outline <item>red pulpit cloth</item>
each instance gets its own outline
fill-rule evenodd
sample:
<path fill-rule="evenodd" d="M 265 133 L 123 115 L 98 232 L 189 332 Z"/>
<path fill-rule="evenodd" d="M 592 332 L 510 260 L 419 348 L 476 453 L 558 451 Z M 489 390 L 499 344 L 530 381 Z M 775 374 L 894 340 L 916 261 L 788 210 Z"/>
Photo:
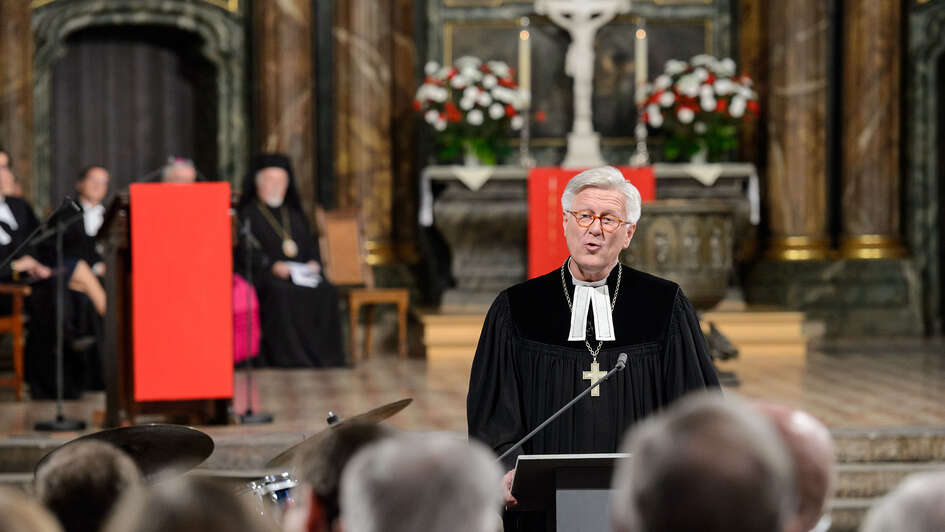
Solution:
<path fill-rule="evenodd" d="M 557 167 L 538 167 L 531 170 L 528 177 L 529 222 L 528 227 L 528 277 L 532 278 L 545 274 L 554 269 L 559 268 L 568 255 L 562 227 L 563 216 L 560 199 L 568 181 L 582 170 L 578 169 L 565 169 Z M 655 179 L 652 167 L 617 167 L 639 191 L 644 202 L 655 199 Z"/>
<path fill-rule="evenodd" d="M 131 184 L 130 200 L 132 267 L 133 380 L 135 401 L 159 401 L 228 398 L 233 396 L 232 251 L 230 217 L 230 187 L 228 183 L 162 184 Z"/>

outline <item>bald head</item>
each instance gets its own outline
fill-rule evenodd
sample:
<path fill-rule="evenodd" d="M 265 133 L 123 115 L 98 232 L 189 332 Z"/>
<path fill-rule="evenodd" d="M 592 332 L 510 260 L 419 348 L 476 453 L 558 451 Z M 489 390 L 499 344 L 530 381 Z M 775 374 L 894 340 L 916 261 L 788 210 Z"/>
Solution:
<path fill-rule="evenodd" d="M 832 491 L 835 474 L 835 446 L 829 430 L 818 420 L 806 412 L 776 403 L 760 402 L 757 406 L 773 423 L 787 447 L 794 463 L 796 486 L 798 494 L 798 508 L 797 517 L 791 528 L 791 532 L 805 532 L 814 528 L 826 509 L 826 505 Z"/>

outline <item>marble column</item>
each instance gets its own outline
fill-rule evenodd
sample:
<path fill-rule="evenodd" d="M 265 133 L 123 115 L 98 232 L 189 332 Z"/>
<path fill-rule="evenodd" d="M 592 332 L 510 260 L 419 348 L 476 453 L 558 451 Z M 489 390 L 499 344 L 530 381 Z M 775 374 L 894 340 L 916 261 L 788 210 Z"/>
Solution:
<path fill-rule="evenodd" d="M 758 92 L 761 108 L 767 110 L 767 62 L 764 21 L 765 6 L 762 0 L 738 0 L 739 39 L 738 46 L 739 70 L 748 74 L 754 82 L 754 89 Z M 741 160 L 752 162 L 761 167 L 763 125 L 757 121 L 747 121 L 743 126 L 740 141 L 740 154 Z"/>
<path fill-rule="evenodd" d="M 767 202 L 771 233 L 768 257 L 781 260 L 813 260 L 825 258 L 829 250 L 827 207 L 827 138 L 828 20 L 827 3 L 822 0 L 785 0 L 774 2 L 765 2 L 768 40 L 767 179 Z"/>
<path fill-rule="evenodd" d="M 396 243 L 399 258 L 412 262 L 419 259 L 417 248 L 418 177 L 420 173 L 416 148 L 418 119 L 412 105 L 417 86 L 417 52 L 414 34 L 414 0 L 394 0 L 392 18 L 392 124 L 397 124 L 397 134 L 392 136 L 393 206 L 392 218 L 393 228 L 393 238 Z"/>
<path fill-rule="evenodd" d="M 393 39 L 391 19 L 393 0 L 347 0 L 335 4 L 333 27 L 333 49 L 335 69 L 335 151 L 334 156 L 336 203 L 337 208 L 359 208 L 368 252 L 368 262 L 374 265 L 396 261 L 396 251 L 392 237 L 393 184 L 391 119 L 392 113 L 392 69 Z"/>
<path fill-rule="evenodd" d="M 307 0 L 253 1 L 253 13 L 256 67 L 258 90 L 256 102 L 258 135 L 256 148 L 260 151 L 286 153 L 292 161 L 304 209 L 312 220 L 317 196 L 315 169 L 314 82 L 313 31 L 312 1 Z"/>
<path fill-rule="evenodd" d="M 848 258 L 871 259 L 900 257 L 906 254 L 900 242 L 900 125 L 901 3 L 897 0 L 844 0 L 843 87 L 843 124 L 842 230 L 841 253 Z"/>
<path fill-rule="evenodd" d="M 33 192 L 31 187 L 33 152 L 33 40 L 31 30 L 31 13 L 30 2 L 23 0 L 0 0 L 0 143 L 9 153 L 12 159 L 15 174 L 19 177 L 25 195 L 31 198 Z"/>

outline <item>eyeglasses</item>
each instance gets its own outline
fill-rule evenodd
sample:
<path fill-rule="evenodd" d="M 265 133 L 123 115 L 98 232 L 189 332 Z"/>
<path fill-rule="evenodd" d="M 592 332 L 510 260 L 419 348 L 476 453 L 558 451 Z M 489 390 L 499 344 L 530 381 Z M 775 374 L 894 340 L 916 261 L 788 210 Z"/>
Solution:
<path fill-rule="evenodd" d="M 600 220 L 602 229 L 608 232 L 614 232 L 619 229 L 621 225 L 633 225 L 630 223 L 610 215 L 598 216 L 589 211 L 565 211 L 573 216 L 577 224 L 583 228 L 587 228 L 591 226 L 595 220 Z"/>

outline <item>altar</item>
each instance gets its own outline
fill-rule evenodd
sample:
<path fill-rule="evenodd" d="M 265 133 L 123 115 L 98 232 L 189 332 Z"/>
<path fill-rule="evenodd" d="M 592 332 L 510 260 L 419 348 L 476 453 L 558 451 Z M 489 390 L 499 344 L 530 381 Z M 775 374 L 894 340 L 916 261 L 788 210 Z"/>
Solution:
<path fill-rule="evenodd" d="M 420 224 L 441 233 L 451 252 L 451 269 L 456 285 L 443 293 L 442 306 L 448 308 L 472 308 L 488 306 L 499 291 L 528 278 L 528 169 L 516 166 L 472 167 L 454 166 L 428 166 L 421 173 L 421 193 Z M 638 233 L 622 259 L 628 264 L 645 270 L 656 268 L 671 275 L 680 268 L 665 266 L 669 250 L 701 248 L 710 265 L 707 270 L 720 268 L 728 272 L 753 244 L 760 213 L 757 171 L 751 163 L 697 164 L 659 164 L 652 166 L 655 177 L 655 201 L 645 203 Z M 729 282 L 730 273 L 706 271 L 712 280 L 705 278 L 686 292 L 717 292 Z M 711 230 L 681 230 L 699 223 L 700 218 L 711 221 Z M 644 227 L 648 224 L 658 224 L 665 229 L 652 231 Z M 692 234 L 698 234 L 703 244 L 697 247 L 693 242 Z M 688 213 L 689 221 L 682 221 L 680 216 Z M 698 296 L 708 302 L 714 296 Z M 664 218 L 657 223 L 653 216 Z"/>

